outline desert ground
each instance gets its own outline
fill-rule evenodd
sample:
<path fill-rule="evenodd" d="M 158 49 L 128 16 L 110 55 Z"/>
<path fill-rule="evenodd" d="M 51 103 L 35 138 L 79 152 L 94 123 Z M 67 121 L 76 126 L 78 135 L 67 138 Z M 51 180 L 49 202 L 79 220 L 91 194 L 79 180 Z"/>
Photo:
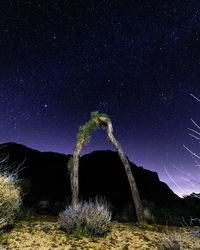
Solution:
<path fill-rule="evenodd" d="M 174 227 L 155 225 L 138 226 L 131 223 L 126 223 L 112 222 L 111 224 L 110 231 L 103 237 L 86 237 L 74 235 L 68 235 L 59 228 L 56 217 L 40 216 L 34 216 L 21 220 L 15 222 L 14 227 L 4 232 L 0 236 L 0 250 L 7 250 L 11 249 L 16 250 L 49 250 L 53 249 L 68 250 L 77 250 L 81 249 L 88 250 L 110 250 L 114 249 L 118 250 L 147 249 L 151 250 L 162 249 L 200 249 L 200 240 L 194 232 L 198 232 L 198 228 L 184 227 Z"/>

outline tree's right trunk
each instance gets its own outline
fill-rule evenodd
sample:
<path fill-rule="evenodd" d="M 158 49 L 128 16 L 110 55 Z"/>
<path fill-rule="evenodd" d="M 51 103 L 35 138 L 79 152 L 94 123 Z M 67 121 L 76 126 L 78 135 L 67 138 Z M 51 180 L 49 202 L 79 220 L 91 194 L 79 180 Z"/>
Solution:
<path fill-rule="evenodd" d="M 127 175 L 131 190 L 132 196 L 133 201 L 135 206 L 136 216 L 139 223 L 143 224 L 145 221 L 144 212 L 142 204 L 140 197 L 135 180 L 132 173 L 130 165 L 120 145 L 116 139 L 113 134 L 113 130 L 111 122 L 108 122 L 107 127 L 107 131 L 108 137 L 111 142 L 117 150 L 118 153 L 121 160 L 123 164 Z"/>

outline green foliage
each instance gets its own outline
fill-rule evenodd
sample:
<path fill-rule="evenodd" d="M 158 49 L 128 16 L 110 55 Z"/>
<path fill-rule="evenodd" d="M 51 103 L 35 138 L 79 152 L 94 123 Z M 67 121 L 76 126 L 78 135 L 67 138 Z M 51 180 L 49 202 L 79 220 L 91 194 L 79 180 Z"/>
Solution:
<path fill-rule="evenodd" d="M 104 113 L 99 113 L 98 111 L 94 111 L 93 113 L 92 111 L 90 115 L 91 119 L 91 120 L 95 120 L 101 118 L 99 117 L 104 118 L 109 119 L 109 118 L 108 114 Z"/>
<path fill-rule="evenodd" d="M 100 118 L 104 118 L 109 119 L 108 115 L 104 113 L 98 113 L 98 111 L 94 111 L 96 112 L 91 112 L 91 119 L 83 125 L 79 127 L 79 132 L 77 136 L 77 139 L 83 143 L 83 144 L 87 144 L 89 142 L 91 133 L 95 130 L 99 128 L 100 128 L 101 124 L 102 125 L 100 120 L 98 119 Z"/>
<path fill-rule="evenodd" d="M 96 129 L 96 124 L 94 124 L 94 123 L 90 121 L 84 124 L 85 125 L 80 126 L 78 135 L 77 137 L 79 141 L 83 142 L 83 144 L 87 144 L 88 143 L 90 138 L 90 133 L 91 135 L 92 131 Z"/>
<path fill-rule="evenodd" d="M 90 113 L 90 116 L 91 120 L 97 119 L 99 116 L 99 112 L 98 111 L 94 111 Z"/>
<path fill-rule="evenodd" d="M 82 225 L 77 225 L 77 226 L 73 232 L 73 236 L 76 237 L 84 236 L 85 237 L 90 237 L 91 235 L 91 233 L 86 226 Z"/>

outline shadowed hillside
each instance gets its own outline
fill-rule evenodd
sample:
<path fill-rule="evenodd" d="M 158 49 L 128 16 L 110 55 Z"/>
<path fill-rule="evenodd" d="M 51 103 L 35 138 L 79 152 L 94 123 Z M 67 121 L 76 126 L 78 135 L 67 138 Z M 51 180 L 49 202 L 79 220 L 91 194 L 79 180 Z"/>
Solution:
<path fill-rule="evenodd" d="M 11 168 L 10 172 L 14 170 L 26 159 L 24 164 L 19 167 L 18 171 L 25 194 L 24 199 L 24 204 L 27 205 L 34 206 L 41 201 L 48 201 L 52 204 L 60 202 L 70 201 L 71 197 L 70 182 L 70 176 L 68 172 L 67 165 L 70 155 L 66 155 L 52 152 L 40 152 L 15 143 L 0 144 L 0 154 L 9 155 L 8 165 L 15 162 L 15 166 Z M 114 208 L 120 208 L 128 206 L 132 202 L 130 190 L 125 171 L 119 158 L 117 152 L 109 151 L 96 151 L 89 154 L 82 156 L 80 160 L 80 196 L 85 199 L 93 197 L 97 195 L 106 197 Z M 157 173 L 137 166 L 130 162 L 132 171 L 136 181 L 142 200 L 157 207 L 162 207 L 164 206 L 169 208 L 179 206 L 182 204 L 182 199 L 177 196 L 166 184 L 160 181 Z"/>

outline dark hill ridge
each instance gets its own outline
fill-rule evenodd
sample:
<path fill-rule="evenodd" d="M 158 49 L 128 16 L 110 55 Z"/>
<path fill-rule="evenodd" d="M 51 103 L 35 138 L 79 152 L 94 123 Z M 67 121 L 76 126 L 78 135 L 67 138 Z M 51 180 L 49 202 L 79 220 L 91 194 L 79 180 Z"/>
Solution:
<path fill-rule="evenodd" d="M 91 153 L 82 156 L 80 162 L 80 191 L 82 195 L 88 193 L 90 197 L 94 192 L 102 195 L 107 192 L 109 196 L 108 189 L 115 196 L 119 203 L 128 202 L 131 200 L 131 195 L 129 185 L 124 168 L 118 155 L 117 152 L 109 151 L 95 151 Z M 180 201 L 180 199 L 166 184 L 160 181 L 157 173 L 137 166 L 129 161 L 131 166 L 132 171 L 136 181 L 141 197 L 146 200 L 151 201 L 157 205 L 164 205 Z M 88 173 L 90 173 L 90 178 L 88 177 Z"/>
<path fill-rule="evenodd" d="M 27 180 L 24 183 L 26 194 L 24 198 L 24 202 L 31 205 L 36 204 L 42 200 L 49 200 L 50 202 L 65 201 L 71 197 L 70 182 L 70 177 L 68 172 L 67 165 L 70 155 L 48 152 L 43 153 L 15 143 L 0 144 L 0 154 L 9 154 L 9 164 L 15 161 L 17 167 L 26 158 L 24 165 L 19 167 L 19 178 Z M 112 151 L 95 151 L 93 152 L 82 156 L 80 160 L 79 180 L 80 182 L 80 196 L 84 198 L 93 197 L 97 195 L 104 196 L 115 206 L 123 206 L 131 202 L 131 194 L 125 171 L 117 153 Z M 142 199 L 152 202 L 157 206 L 167 206 L 172 207 L 180 204 L 182 199 L 177 196 L 166 184 L 160 181 L 157 173 L 137 166 L 130 162 L 133 173 Z"/>
<path fill-rule="evenodd" d="M 41 152 L 37 150 L 31 149 L 25 146 L 20 144 L 11 143 L 8 143 L 0 145 L 0 155 L 4 154 L 5 155 L 9 154 L 9 160 L 8 165 L 15 163 L 15 168 L 22 163 L 25 158 L 25 163 L 20 167 L 19 172 L 19 179 L 26 180 L 25 184 L 26 188 L 25 192 L 27 193 L 24 200 L 27 203 L 35 204 L 39 201 L 44 200 L 59 201 L 63 200 L 66 195 L 66 191 L 70 192 L 70 181 L 66 166 L 70 156 L 65 155 L 52 152 Z"/>

